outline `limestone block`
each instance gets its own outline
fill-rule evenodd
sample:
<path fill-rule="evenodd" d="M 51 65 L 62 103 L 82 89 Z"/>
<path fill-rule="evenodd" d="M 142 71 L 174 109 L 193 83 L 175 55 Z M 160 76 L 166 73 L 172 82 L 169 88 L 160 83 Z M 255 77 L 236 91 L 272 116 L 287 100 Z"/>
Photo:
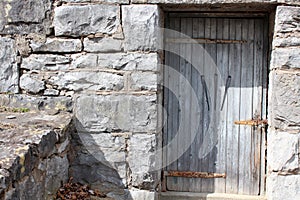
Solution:
<path fill-rule="evenodd" d="M 74 54 L 76 55 L 72 55 L 72 61 L 71 68 L 96 68 L 98 65 L 98 55 L 96 54 Z"/>
<path fill-rule="evenodd" d="M 1 45 L 0 52 L 0 92 L 10 92 L 17 93 L 18 91 L 18 82 L 19 76 L 18 67 L 16 61 L 17 51 L 16 53 L 16 48 L 14 40 L 7 38 L 0 37 L 0 47 Z"/>
<path fill-rule="evenodd" d="M 133 72 L 131 75 L 131 89 L 136 90 L 146 90 L 155 91 L 157 90 L 158 80 L 158 75 L 154 73 L 150 72 Z"/>
<path fill-rule="evenodd" d="M 126 5 L 122 7 L 122 19 L 125 38 L 125 43 L 124 48 L 126 51 L 145 50 L 150 50 L 154 51 L 157 50 L 160 34 L 158 28 L 160 24 L 159 19 L 160 19 L 159 14 L 159 9 L 157 5 Z"/>
<path fill-rule="evenodd" d="M 267 177 L 267 196 L 268 200 L 283 200 L 281 199 L 288 200 L 293 200 L 300 199 L 300 175 L 281 176 L 275 173 L 273 173 Z"/>
<path fill-rule="evenodd" d="M 23 74 L 20 78 L 20 88 L 30 93 L 36 94 L 40 92 L 45 89 L 45 82 L 40 80 L 38 76 L 31 74 Z"/>
<path fill-rule="evenodd" d="M 292 35 L 300 32 L 300 9 L 299 7 L 287 6 L 278 6 L 277 9 L 276 13 L 275 26 L 275 35 L 277 35 L 281 33 L 286 34 L 290 34 Z"/>
<path fill-rule="evenodd" d="M 115 137 L 108 133 L 95 134 L 83 133 L 79 132 L 79 136 L 84 147 L 88 152 L 90 154 L 98 161 L 92 161 L 90 164 L 100 162 L 101 164 L 118 172 L 120 178 L 125 185 L 126 183 L 126 159 L 125 148 L 126 150 L 125 138 L 121 137 Z M 81 164 L 88 164 L 90 160 L 87 160 L 81 156 L 79 156 Z M 103 176 L 109 176 L 103 172 L 100 174 Z"/>
<path fill-rule="evenodd" d="M 296 170 L 299 170 L 300 166 L 300 162 L 299 164 L 300 158 L 299 159 L 300 151 L 300 132 L 297 134 L 292 134 L 284 132 L 274 131 L 276 130 L 270 130 L 268 133 L 268 157 L 267 155 L 268 161 L 268 170 L 271 171 L 283 171 L 283 173 L 287 173 L 292 172 Z"/>
<path fill-rule="evenodd" d="M 122 90 L 124 86 L 124 78 L 122 75 L 109 73 L 105 72 L 91 71 L 72 71 L 68 72 L 59 72 L 57 76 L 52 76 L 48 82 L 52 84 L 58 86 L 58 89 L 64 89 L 77 91 L 88 90 Z"/>
<path fill-rule="evenodd" d="M 277 68 L 300 68 L 300 48 L 296 48 L 277 48 L 276 49 L 272 51 L 271 66 L 272 69 Z"/>
<path fill-rule="evenodd" d="M 70 164 L 70 176 L 74 177 L 74 181 L 78 181 L 82 183 L 86 183 L 91 184 L 93 188 L 96 188 L 104 192 L 118 191 L 124 189 L 127 180 L 126 175 L 127 170 L 126 157 L 125 151 L 126 147 L 125 138 L 116 136 L 112 136 L 112 134 L 108 133 L 92 133 L 84 132 L 78 131 L 80 132 L 72 134 L 71 149 L 71 153 L 69 154 Z"/>
<path fill-rule="evenodd" d="M 36 96 L 20 94 L 17 94 L 13 95 L 0 95 L 0 106 L 10 107 L 17 108 L 24 107 L 22 108 L 27 108 L 33 111 L 54 110 L 58 110 L 71 112 L 73 108 L 72 98 L 68 97 L 54 97 Z"/>
<path fill-rule="evenodd" d="M 156 139 L 155 134 L 147 135 L 149 134 L 135 134 L 130 137 L 128 148 L 129 153 L 128 156 L 128 162 L 131 174 L 132 185 L 139 188 L 148 189 L 154 189 L 155 187 L 154 182 L 155 184 L 155 172 L 151 171 L 151 169 L 154 169 L 155 161 Z"/>
<path fill-rule="evenodd" d="M 79 36 L 98 33 L 110 34 L 115 33 L 117 29 L 120 24 L 119 16 L 120 14 L 120 10 L 119 6 L 115 5 L 109 5 L 104 4 L 100 5 L 89 5 L 79 6 L 75 5 L 69 6 L 62 6 L 55 8 L 55 12 L 53 25 L 55 30 L 55 35 L 58 36 L 64 35 L 67 36 Z"/>
<path fill-rule="evenodd" d="M 65 53 L 72 52 L 80 52 L 82 47 L 82 44 L 80 40 L 78 39 L 65 39 L 51 38 L 47 38 L 46 42 L 45 43 L 41 43 L 35 42 L 33 41 L 30 45 L 31 49 L 32 47 L 33 52 L 67 52 Z"/>
<path fill-rule="evenodd" d="M 44 95 L 49 96 L 58 96 L 59 94 L 59 90 L 51 89 L 47 89 L 44 91 Z"/>
<path fill-rule="evenodd" d="M 117 131 L 118 133 L 121 129 L 124 132 L 156 132 L 157 116 L 156 95 L 143 95 L 139 96 L 127 95 L 109 95 L 105 96 L 99 95 L 80 95 L 75 100 L 76 104 L 75 115 L 77 119 L 77 130 L 85 132 L 112 132 Z"/>
<path fill-rule="evenodd" d="M 45 33 L 49 33 L 50 24 L 49 15 L 51 8 L 51 0 L 29 0 L 25 1 L 13 0 L 5 0 L 0 2 L 0 33 L 7 34 L 27 34 L 33 32 Z"/>
<path fill-rule="evenodd" d="M 144 190 L 128 190 L 130 191 L 130 195 L 132 199 L 133 200 L 153 200 L 157 199 L 157 196 L 155 192 Z"/>
<path fill-rule="evenodd" d="M 269 105 L 270 111 L 269 116 L 270 122 L 270 126 L 284 130 L 299 130 L 300 124 L 300 101 L 299 103 L 300 89 L 299 87 L 300 83 L 300 73 L 294 73 L 282 71 L 274 71 L 270 73 L 270 92 L 271 90 Z"/>
<path fill-rule="evenodd" d="M 128 4 L 129 2 L 129 0 L 62 0 L 62 2 L 75 3 L 81 3 L 92 2 L 103 3 L 101 2 L 106 3 L 115 3 L 124 4 Z"/>
<path fill-rule="evenodd" d="M 274 38 L 273 43 L 273 47 L 287 47 L 300 46 L 300 36 L 296 37 L 290 36 L 292 37 L 278 37 Z"/>
<path fill-rule="evenodd" d="M 23 59 L 21 66 L 22 69 L 35 70 L 50 70 L 48 71 L 64 70 L 69 69 L 69 63 L 71 62 L 71 58 L 68 56 L 59 55 L 47 54 L 33 54 Z"/>
<path fill-rule="evenodd" d="M 118 70 L 132 70 L 155 71 L 159 71 L 160 63 L 159 57 L 157 53 L 142 54 L 142 53 L 108 53 L 104 54 L 97 54 L 75 55 L 73 57 L 72 68 L 97 68 L 95 67 L 104 68 L 110 68 Z"/>
<path fill-rule="evenodd" d="M 67 182 L 68 178 L 68 170 L 69 164 L 68 160 L 67 155 L 65 155 L 61 157 L 59 156 L 55 156 L 51 158 L 45 160 L 46 164 L 46 168 L 45 185 L 45 194 L 48 195 L 55 195 L 58 189 L 62 186 L 61 185 L 62 181 L 63 183 Z"/>
<path fill-rule="evenodd" d="M 123 42 L 122 40 L 115 39 L 111 38 L 107 38 L 106 37 L 102 38 L 95 38 L 91 39 L 87 38 L 84 39 L 84 51 L 89 52 L 119 52 L 122 50 Z"/>

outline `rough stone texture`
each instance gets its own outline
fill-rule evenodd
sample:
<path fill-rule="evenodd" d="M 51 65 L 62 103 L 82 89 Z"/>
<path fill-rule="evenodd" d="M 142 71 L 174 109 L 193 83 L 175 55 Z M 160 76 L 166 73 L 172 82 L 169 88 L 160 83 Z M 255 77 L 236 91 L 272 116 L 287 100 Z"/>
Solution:
<path fill-rule="evenodd" d="M 125 194 L 124 189 L 127 183 L 126 175 L 125 150 L 126 146 L 124 138 L 112 136 L 110 133 L 100 133 L 95 134 L 84 132 L 74 132 L 72 135 L 71 148 L 71 152 L 69 156 L 70 160 L 70 176 L 74 177 L 74 181 L 77 181 L 82 183 L 91 184 L 93 188 L 97 188 L 106 193 L 113 192 L 119 192 L 121 196 L 121 194 Z"/>
<path fill-rule="evenodd" d="M 133 72 L 131 75 L 131 89 L 136 90 L 145 90 L 156 91 L 157 89 L 157 85 L 159 84 L 158 79 L 158 75 L 154 73 L 148 72 Z"/>
<path fill-rule="evenodd" d="M 276 174 L 277 173 L 272 173 L 267 179 L 267 185 L 268 185 L 267 189 L 268 199 L 273 200 L 293 200 L 300 199 L 300 176 L 298 175 L 281 176 Z"/>
<path fill-rule="evenodd" d="M 5 0 L 0 2 L 0 34 L 27 34 L 33 32 L 38 33 L 36 32 L 43 33 L 49 33 L 50 27 L 49 18 L 49 14 L 51 7 L 51 0 L 29 0 L 25 1 L 13 0 Z"/>
<path fill-rule="evenodd" d="M 156 95 L 143 95 L 139 96 L 123 95 L 110 95 L 106 96 L 90 95 L 83 95 L 76 98 L 76 103 L 75 116 L 77 119 L 76 127 L 77 127 L 79 131 L 88 132 L 112 132 L 117 131 L 118 133 L 121 129 L 124 132 L 130 131 L 131 132 L 155 132 L 156 130 L 157 119 L 156 102 Z"/>
<path fill-rule="evenodd" d="M 84 51 L 89 52 L 119 52 L 122 50 L 123 42 L 122 40 L 115 39 L 111 38 L 107 38 L 103 37 L 105 38 L 95 38 L 91 39 L 87 38 L 84 39 Z"/>
<path fill-rule="evenodd" d="M 300 56 L 299 58 L 300 52 L 300 48 L 296 47 L 297 48 L 276 48 L 276 49 L 272 51 L 272 56 L 271 63 L 272 69 L 278 68 L 278 69 L 282 68 L 283 69 L 287 69 L 292 68 L 290 69 L 300 68 Z"/>
<path fill-rule="evenodd" d="M 1 199 L 50 199 L 60 186 L 61 182 L 66 182 L 68 178 L 68 162 L 66 153 L 68 146 L 59 154 L 58 151 L 59 144 L 66 141 L 72 129 L 67 126 L 70 124 L 70 115 L 66 113 L 54 116 L 47 115 L 46 113 L 35 112 L 31 112 L 25 113 L 18 113 L 0 112 L 0 146 L 1 150 L 0 155 L 0 181 L 1 179 L 0 196 Z M 16 119 L 7 119 L 6 116 L 14 114 Z"/>
<path fill-rule="evenodd" d="M 37 76 L 33 74 L 34 75 L 29 74 L 25 74 L 21 76 L 20 81 L 20 88 L 30 93 L 36 94 L 40 92 L 45 89 L 45 85 L 44 81 L 39 80 Z"/>
<path fill-rule="evenodd" d="M 59 94 L 59 90 L 51 89 L 47 89 L 44 91 L 44 95 L 49 96 L 58 96 Z"/>
<path fill-rule="evenodd" d="M 158 182 L 156 172 L 151 171 L 155 166 L 155 155 L 154 155 L 156 148 L 156 138 L 155 134 L 148 135 L 146 134 L 135 134 L 130 137 L 128 148 L 129 153 L 128 158 L 129 167 L 131 171 L 131 177 L 132 185 L 139 188 L 153 190 L 157 186 L 154 184 Z"/>
<path fill-rule="evenodd" d="M 48 71 L 64 70 L 69 69 L 69 63 L 71 62 L 71 58 L 68 56 L 59 55 L 47 54 L 33 54 L 28 57 L 23 59 L 21 66 L 22 69 L 35 70 L 50 70 Z"/>
<path fill-rule="evenodd" d="M 13 95 L 0 95 L 0 107 L 5 106 L 3 107 L 23 108 L 27 108 L 34 111 L 46 111 L 47 113 L 55 111 L 66 111 L 71 112 L 73 108 L 72 98 L 68 97 L 52 97 L 32 96 L 16 94 L 15 94 Z"/>
<path fill-rule="evenodd" d="M 160 17 L 159 16 L 159 9 L 157 5 L 126 5 L 122 7 L 122 18 L 125 40 L 124 48 L 126 51 L 143 50 L 157 50 L 158 46 L 160 32 L 158 30 Z"/>
<path fill-rule="evenodd" d="M 0 52 L 0 92 L 10 92 L 17 93 L 19 89 L 18 88 L 18 82 L 19 75 L 17 63 L 17 55 L 16 48 L 14 40 L 7 38 L 0 37 L 0 47 L 1 45 Z"/>
<path fill-rule="evenodd" d="M 124 86 L 124 79 L 122 75 L 104 72 L 92 71 L 73 71 L 69 72 L 59 72 L 57 76 L 54 76 L 50 78 L 49 82 L 54 85 L 58 86 L 58 89 L 64 89 L 77 91 L 88 90 L 121 90 Z"/>
<path fill-rule="evenodd" d="M 158 198 L 155 196 L 157 196 L 155 192 L 152 192 L 144 190 L 130 190 L 130 192 L 132 200 L 153 200 Z"/>
<path fill-rule="evenodd" d="M 278 7 L 277 7 L 275 23 L 275 35 L 283 34 L 288 35 L 295 35 L 300 33 L 300 9 L 299 7 L 285 6 L 280 6 Z"/>
<path fill-rule="evenodd" d="M 273 47 L 291 47 L 296 46 L 294 47 L 300 46 L 300 34 L 298 37 L 294 36 L 282 38 L 278 37 L 279 38 L 274 39 L 273 43 Z"/>
<path fill-rule="evenodd" d="M 275 71 L 270 73 L 270 88 L 271 92 L 269 106 L 271 111 L 269 114 L 270 122 L 270 126 L 284 130 L 295 130 L 295 131 L 299 130 L 300 124 L 300 100 L 299 102 L 300 90 L 299 86 L 300 84 L 300 74 L 296 72 L 294 74 L 293 72 L 287 73 L 284 71 Z"/>
<path fill-rule="evenodd" d="M 116 5 L 87 5 L 83 6 L 63 6 L 55 8 L 55 14 L 53 23 L 55 31 L 55 35 L 58 36 L 64 35 L 67 36 L 79 36 L 91 34 L 100 33 L 110 34 L 115 33 L 120 23 L 119 17 L 120 13 L 120 7 Z"/>
<path fill-rule="evenodd" d="M 102 2 L 105 3 L 115 3 L 124 4 L 128 4 L 129 2 L 129 0 L 61 0 L 62 2 L 75 3 L 82 3 L 91 2 L 95 3 L 93 2 L 98 3 Z"/>
<path fill-rule="evenodd" d="M 271 171 L 280 171 L 280 173 L 291 174 L 299 172 L 300 166 L 300 131 L 296 134 L 292 134 L 284 132 L 280 132 L 272 130 L 271 129 L 268 133 L 268 148 L 273 150 L 272 151 L 268 151 L 268 156 L 267 154 L 268 162 L 268 170 Z"/>
<path fill-rule="evenodd" d="M 184 2 L 181 0 L 133 0 L 130 2 L 135 3 L 148 3 L 159 4 L 157 3 L 164 4 L 183 4 L 181 3 L 190 4 L 217 4 L 236 3 L 273 3 L 271 4 L 278 3 L 284 3 L 298 5 L 300 4 L 298 0 L 185 0 Z"/>
<path fill-rule="evenodd" d="M 30 45 L 31 49 L 32 47 L 33 52 L 58 52 L 62 53 L 62 52 L 66 53 L 73 52 L 80 52 L 82 48 L 82 44 L 80 40 L 78 39 L 62 39 L 52 38 L 48 38 L 45 43 L 40 43 L 32 42 Z"/>
<path fill-rule="evenodd" d="M 110 68 L 118 70 L 130 70 L 153 71 L 159 71 L 159 65 L 160 61 L 157 53 L 142 54 L 142 53 L 109 53 L 105 54 L 95 54 L 77 55 L 73 57 L 74 62 L 72 62 L 72 68 L 97 68 L 95 67 L 104 68 Z"/>

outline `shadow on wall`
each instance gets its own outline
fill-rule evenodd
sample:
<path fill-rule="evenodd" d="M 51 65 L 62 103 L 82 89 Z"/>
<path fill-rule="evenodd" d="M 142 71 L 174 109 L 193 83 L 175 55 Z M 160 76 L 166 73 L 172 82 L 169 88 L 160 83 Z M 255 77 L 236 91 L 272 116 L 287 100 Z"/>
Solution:
<path fill-rule="evenodd" d="M 107 196 L 117 200 L 133 200 L 133 199 L 128 189 L 127 174 L 127 165 L 125 161 L 125 138 L 116 138 L 111 135 L 111 133 L 94 133 L 82 131 L 80 122 L 75 118 L 76 127 L 78 130 L 71 135 L 71 147 L 69 155 L 70 166 L 69 171 L 69 176 L 72 177 L 74 182 L 90 185 L 92 189 L 97 189 L 107 194 Z"/>

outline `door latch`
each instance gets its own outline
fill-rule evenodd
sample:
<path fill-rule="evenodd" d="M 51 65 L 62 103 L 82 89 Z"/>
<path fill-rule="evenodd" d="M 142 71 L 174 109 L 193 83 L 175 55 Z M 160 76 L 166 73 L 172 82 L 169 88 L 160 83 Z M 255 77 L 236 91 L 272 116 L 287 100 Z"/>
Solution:
<path fill-rule="evenodd" d="M 264 120 L 260 119 L 254 119 L 250 120 L 245 120 L 239 121 L 235 121 L 234 124 L 241 125 L 248 125 L 252 126 L 267 125 L 268 123 L 268 122 L 265 118 Z"/>

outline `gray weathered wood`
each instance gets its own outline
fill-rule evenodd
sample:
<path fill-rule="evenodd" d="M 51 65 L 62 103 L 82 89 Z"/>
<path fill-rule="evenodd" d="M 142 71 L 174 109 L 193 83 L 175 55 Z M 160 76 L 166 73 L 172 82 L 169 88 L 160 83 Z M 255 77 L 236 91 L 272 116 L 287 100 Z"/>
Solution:
<path fill-rule="evenodd" d="M 174 138 L 179 126 L 183 126 L 184 136 L 165 154 L 164 162 L 169 162 L 168 157 L 178 156 L 178 160 L 167 167 L 167 171 L 185 171 L 215 173 L 219 174 L 226 173 L 226 179 L 214 179 L 171 177 L 167 177 L 167 189 L 175 191 L 206 192 L 212 192 L 256 195 L 264 193 L 265 155 L 265 133 L 256 127 L 236 125 L 233 121 L 242 120 L 247 120 L 257 117 L 264 118 L 266 107 L 267 56 L 268 42 L 265 41 L 267 37 L 267 31 L 264 27 L 265 20 L 261 18 L 232 18 L 170 17 L 169 28 L 178 30 L 194 38 L 207 38 L 213 41 L 219 40 L 246 41 L 248 43 L 207 43 L 203 44 L 187 43 L 166 43 L 172 47 L 180 49 L 181 58 L 166 52 L 166 64 L 171 66 L 183 75 L 178 76 L 165 69 L 164 81 L 175 88 L 175 92 L 179 94 L 178 99 L 168 91 L 164 96 L 165 106 L 168 113 L 167 123 L 164 128 L 164 139 L 165 145 Z M 213 133 L 218 133 L 218 141 L 210 153 L 203 158 L 197 157 L 206 149 L 202 149 L 203 139 Z M 232 76 L 230 86 L 225 100 L 224 109 L 218 113 L 214 111 L 220 108 L 225 89 L 226 78 Z M 196 115 L 200 115 L 199 126 L 195 139 L 191 137 L 191 124 Z M 197 94 L 198 102 L 191 98 L 191 91 L 187 89 L 188 85 L 183 83 L 189 81 Z M 180 157 L 177 150 L 184 144 L 191 144 L 190 148 Z M 209 58 L 202 52 L 197 51 L 196 45 L 201 45 L 211 57 Z M 199 74 L 194 68 L 184 57 L 191 61 L 201 69 Z M 192 109 L 198 103 L 200 107 L 200 114 Z M 208 126 L 213 125 L 213 132 L 207 133 Z"/>

